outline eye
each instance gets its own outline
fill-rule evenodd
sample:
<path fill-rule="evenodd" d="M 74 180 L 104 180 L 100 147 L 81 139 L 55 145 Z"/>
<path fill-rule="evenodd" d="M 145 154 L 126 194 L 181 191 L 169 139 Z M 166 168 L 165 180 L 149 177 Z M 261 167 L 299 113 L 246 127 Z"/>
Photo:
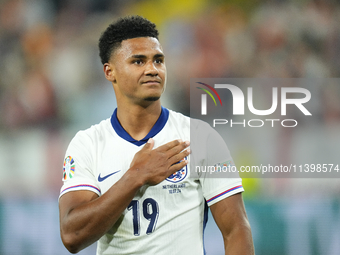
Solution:
<path fill-rule="evenodd" d="M 163 63 L 163 59 L 159 58 L 160 59 L 156 59 L 155 62 L 155 63 L 159 64 Z"/>
<path fill-rule="evenodd" d="M 133 63 L 139 65 L 143 64 L 143 61 L 139 59 L 137 59 L 133 61 Z"/>

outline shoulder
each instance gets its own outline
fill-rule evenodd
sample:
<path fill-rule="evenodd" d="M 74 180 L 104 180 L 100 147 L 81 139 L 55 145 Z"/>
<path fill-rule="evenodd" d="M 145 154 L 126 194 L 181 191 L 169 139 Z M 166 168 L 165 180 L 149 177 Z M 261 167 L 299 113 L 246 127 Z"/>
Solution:
<path fill-rule="evenodd" d="M 185 115 L 181 113 L 168 109 L 169 113 L 169 119 L 174 122 L 178 122 L 183 123 L 187 125 L 191 125 L 196 128 L 199 127 L 204 127 L 206 128 L 211 126 L 207 123 L 201 120 L 192 118 Z"/>
<path fill-rule="evenodd" d="M 97 141 L 103 139 L 110 130 L 110 120 L 109 118 L 105 120 L 104 120 L 97 124 L 93 125 L 87 129 L 78 131 L 74 137 L 71 142 L 72 143 L 76 142 L 85 145 L 91 143 L 92 145 L 94 141 Z"/>
<path fill-rule="evenodd" d="M 190 122 L 190 118 L 187 116 L 186 116 L 181 113 L 168 109 L 169 113 L 169 120 L 175 122 L 183 122 L 188 123 Z"/>
<path fill-rule="evenodd" d="M 184 115 L 181 113 L 171 110 L 169 110 L 169 120 L 170 124 L 177 125 L 175 126 L 180 127 L 184 129 L 189 129 L 191 133 L 195 134 L 199 134 L 202 138 L 202 134 L 204 137 L 212 132 L 216 132 L 208 123 L 201 120 L 192 118 Z"/>

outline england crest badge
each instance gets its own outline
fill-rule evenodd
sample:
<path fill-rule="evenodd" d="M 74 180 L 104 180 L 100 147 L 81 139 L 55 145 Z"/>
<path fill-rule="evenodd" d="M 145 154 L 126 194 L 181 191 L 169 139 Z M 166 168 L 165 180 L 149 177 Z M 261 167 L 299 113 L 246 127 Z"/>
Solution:
<path fill-rule="evenodd" d="M 166 177 L 166 180 L 173 183 L 177 183 L 183 180 L 187 175 L 188 170 L 187 169 L 187 165 L 181 169 L 168 177 L 167 179 Z"/>

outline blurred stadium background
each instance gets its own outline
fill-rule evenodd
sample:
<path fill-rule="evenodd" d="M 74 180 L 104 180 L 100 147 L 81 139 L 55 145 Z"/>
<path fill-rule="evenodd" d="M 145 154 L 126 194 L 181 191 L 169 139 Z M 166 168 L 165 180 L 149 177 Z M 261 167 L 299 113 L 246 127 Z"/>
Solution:
<path fill-rule="evenodd" d="M 98 55 L 97 42 L 102 30 L 117 17 L 129 14 L 139 14 L 156 23 L 160 31 L 160 39 L 167 57 L 168 79 L 167 90 L 163 98 L 163 105 L 189 115 L 189 86 L 191 77 L 222 77 L 323 78 L 340 76 L 340 3 L 336 0 L 278 0 L 274 1 L 246 0 L 125 0 L 0 0 L 0 255 L 54 255 L 69 254 L 61 243 L 59 235 L 58 204 L 57 200 L 62 181 L 62 164 L 66 148 L 70 140 L 79 129 L 84 129 L 111 115 L 116 104 L 113 90 L 110 83 L 105 80 Z M 330 179 L 244 179 L 245 203 L 251 225 L 257 254 L 266 255 L 297 255 L 340 254 L 340 183 L 338 178 Z M 278 132 L 275 137 L 282 145 L 270 153 L 276 157 L 278 163 L 290 159 L 293 150 L 296 158 L 303 149 L 321 160 L 330 157 L 339 159 L 340 131 L 340 87 L 334 86 L 324 91 L 322 87 L 310 88 L 317 97 L 312 99 L 316 124 L 312 127 L 304 126 L 293 132 Z M 264 135 L 255 139 L 248 133 L 230 139 L 228 143 L 236 164 L 249 165 L 259 163 L 259 144 L 269 138 Z M 211 217 L 205 234 L 207 255 L 222 255 L 222 238 Z M 305 139 L 305 146 L 297 150 L 292 139 Z M 329 134 L 328 140 L 321 139 L 315 140 L 322 128 Z M 96 254 L 94 245 L 79 254 Z"/>

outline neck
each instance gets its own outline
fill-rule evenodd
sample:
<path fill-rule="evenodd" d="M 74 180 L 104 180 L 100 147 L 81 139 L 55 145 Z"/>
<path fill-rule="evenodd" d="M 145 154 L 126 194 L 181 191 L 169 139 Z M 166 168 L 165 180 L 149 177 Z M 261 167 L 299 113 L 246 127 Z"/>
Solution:
<path fill-rule="evenodd" d="M 150 131 L 158 119 L 161 113 L 161 107 L 160 100 L 158 100 L 145 107 L 139 105 L 135 105 L 127 107 L 117 107 L 117 117 L 121 125 L 130 136 L 136 140 L 140 140 L 144 138 Z"/>

